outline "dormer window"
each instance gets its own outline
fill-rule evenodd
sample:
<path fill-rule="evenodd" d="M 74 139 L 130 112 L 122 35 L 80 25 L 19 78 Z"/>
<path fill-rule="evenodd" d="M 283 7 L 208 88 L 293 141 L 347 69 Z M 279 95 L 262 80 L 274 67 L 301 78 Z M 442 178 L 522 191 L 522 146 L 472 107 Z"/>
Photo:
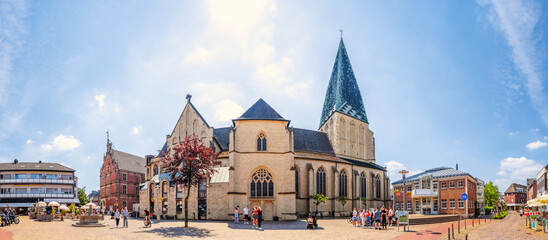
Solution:
<path fill-rule="evenodd" d="M 258 136 L 257 139 L 257 151 L 267 151 L 267 142 L 265 134 L 261 132 Z"/>

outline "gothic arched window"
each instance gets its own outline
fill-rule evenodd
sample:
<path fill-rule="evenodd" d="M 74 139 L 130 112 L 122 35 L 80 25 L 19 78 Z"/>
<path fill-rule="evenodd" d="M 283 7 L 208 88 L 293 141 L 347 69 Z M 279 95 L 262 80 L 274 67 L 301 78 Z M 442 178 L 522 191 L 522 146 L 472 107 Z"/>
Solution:
<path fill-rule="evenodd" d="M 250 186 L 250 193 L 251 197 L 273 197 L 274 190 L 274 186 L 273 179 L 271 174 L 268 170 L 261 168 L 256 171 L 252 176 Z"/>
<path fill-rule="evenodd" d="M 343 196 L 346 197 L 347 195 L 347 175 L 346 170 L 342 170 L 340 174 L 339 175 L 339 196 Z"/>
<path fill-rule="evenodd" d="M 381 196 L 381 183 L 379 175 L 376 175 L 375 180 L 375 192 L 376 198 L 380 198 Z"/>
<path fill-rule="evenodd" d="M 295 189 L 296 197 L 300 196 L 299 195 L 299 171 L 295 166 Z"/>
<path fill-rule="evenodd" d="M 321 167 L 317 170 L 316 177 L 316 186 L 317 188 L 316 193 L 319 194 L 323 194 L 325 197 L 326 193 L 326 176 L 325 169 L 322 167 Z"/>
<path fill-rule="evenodd" d="M 158 173 L 158 166 L 156 165 L 154 165 L 153 172 L 154 175 L 152 176 L 156 176 Z"/>
<path fill-rule="evenodd" d="M 366 175 L 362 172 L 360 175 L 360 197 L 362 197 L 366 198 Z"/>
<path fill-rule="evenodd" d="M 258 136 L 257 139 L 257 151 L 267 151 L 267 140 L 265 134 L 261 132 Z"/>
<path fill-rule="evenodd" d="M 193 123 L 193 130 L 192 128 L 193 132 L 193 133 L 197 133 L 198 131 L 198 120 L 194 120 Z"/>

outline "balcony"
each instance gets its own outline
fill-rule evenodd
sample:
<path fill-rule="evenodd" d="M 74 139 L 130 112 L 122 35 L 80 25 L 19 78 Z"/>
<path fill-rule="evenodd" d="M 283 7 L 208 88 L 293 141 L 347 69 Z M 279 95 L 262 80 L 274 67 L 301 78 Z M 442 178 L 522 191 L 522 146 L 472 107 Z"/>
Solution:
<path fill-rule="evenodd" d="M 58 184 L 73 184 L 75 183 L 74 180 L 58 179 L 1 179 L 0 182 L 0 184 L 16 183 L 22 183 L 26 184 L 31 183 Z"/>
<path fill-rule="evenodd" d="M 438 196 L 438 192 L 437 190 L 429 189 L 414 189 L 412 192 L 412 196 L 413 198 L 418 197 L 436 197 Z"/>
<path fill-rule="evenodd" d="M 76 196 L 73 194 L 55 194 L 35 193 L 37 194 L 31 193 L 20 194 L 14 193 L 10 193 L 6 194 L 0 194 L 0 198 L 73 198 Z"/>

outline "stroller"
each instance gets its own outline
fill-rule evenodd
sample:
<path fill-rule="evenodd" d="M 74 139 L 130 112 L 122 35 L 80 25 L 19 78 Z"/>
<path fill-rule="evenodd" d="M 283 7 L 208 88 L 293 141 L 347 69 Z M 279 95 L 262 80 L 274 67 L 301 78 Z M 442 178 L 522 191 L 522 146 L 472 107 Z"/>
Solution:
<path fill-rule="evenodd" d="M 307 220 L 307 229 L 314 229 L 318 228 L 316 215 L 310 214 Z"/>

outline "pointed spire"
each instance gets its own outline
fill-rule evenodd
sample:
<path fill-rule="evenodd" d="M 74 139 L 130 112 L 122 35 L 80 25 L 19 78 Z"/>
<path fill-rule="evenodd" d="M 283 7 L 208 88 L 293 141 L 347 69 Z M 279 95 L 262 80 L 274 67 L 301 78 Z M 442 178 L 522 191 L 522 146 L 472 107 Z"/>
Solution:
<path fill-rule="evenodd" d="M 339 112 L 358 119 L 367 123 L 368 121 L 360 91 L 347 53 L 345 47 L 343 40 L 341 35 L 341 38 L 337 54 L 326 94 L 322 114 L 320 121 L 320 127 L 325 123 L 334 112 Z"/>

